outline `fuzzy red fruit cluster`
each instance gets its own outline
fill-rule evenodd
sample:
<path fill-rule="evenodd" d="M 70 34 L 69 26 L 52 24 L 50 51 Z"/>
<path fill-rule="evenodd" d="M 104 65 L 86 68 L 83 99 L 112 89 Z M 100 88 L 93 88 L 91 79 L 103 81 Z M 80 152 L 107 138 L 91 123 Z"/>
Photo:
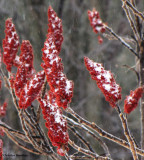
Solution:
<path fill-rule="evenodd" d="M 86 56 L 84 59 L 85 63 L 85 65 L 88 71 L 90 72 L 92 79 L 96 81 L 98 86 L 104 95 L 107 102 L 108 101 L 112 107 L 115 107 L 117 102 L 121 99 L 121 87 L 117 84 L 116 83 L 114 78 L 111 72 L 104 69 L 102 65 L 102 64 L 94 62 L 88 58 Z"/>
<path fill-rule="evenodd" d="M 3 160 L 3 142 L 1 138 L 0 141 L 0 160 Z"/>
<path fill-rule="evenodd" d="M 27 77 L 30 77 L 28 78 L 32 77 L 33 73 L 34 73 L 34 69 L 33 62 L 34 58 L 33 51 L 31 43 L 27 40 L 23 40 L 21 46 L 20 61 L 20 62 L 25 63 L 26 73 L 27 73 Z"/>
<path fill-rule="evenodd" d="M 63 41 L 63 37 L 62 32 L 63 32 L 62 25 L 62 20 L 59 18 L 58 17 L 56 13 L 51 6 L 48 8 L 48 22 L 49 20 L 48 28 L 49 26 L 48 31 L 49 34 L 50 32 L 53 33 L 55 41 L 56 48 L 58 52 L 59 53 L 60 53 L 61 47 Z"/>
<path fill-rule="evenodd" d="M 91 27 L 92 27 L 94 32 L 97 33 L 104 33 L 105 31 L 105 26 L 102 21 L 98 12 L 94 9 L 91 11 L 89 9 L 88 13 L 88 16 L 90 21 Z"/>
<path fill-rule="evenodd" d="M 136 89 L 137 90 L 131 91 L 129 96 L 126 96 L 126 98 L 124 102 L 124 112 L 129 114 L 130 113 L 138 106 L 139 99 L 142 97 L 143 92 L 143 88 L 141 87 L 140 87 Z"/>
<path fill-rule="evenodd" d="M 20 97 L 21 92 L 24 86 L 27 82 L 27 81 L 26 77 L 27 79 L 26 74 L 25 63 L 20 65 L 19 66 L 17 70 L 16 77 L 14 81 L 14 83 L 15 93 L 17 97 Z"/>
<path fill-rule="evenodd" d="M 68 80 L 64 74 L 63 71 L 63 64 L 61 63 L 61 59 L 58 55 L 58 52 L 55 45 L 54 36 L 52 33 L 48 33 L 47 38 L 44 44 L 44 48 L 42 49 L 43 53 L 43 57 L 42 58 L 44 62 L 44 64 L 42 64 L 42 66 L 44 69 L 47 79 L 48 82 L 51 90 L 55 96 L 56 97 L 56 101 L 58 105 L 59 106 L 64 108 L 64 109 L 68 107 L 68 105 L 71 101 L 71 99 L 73 95 L 73 82 Z"/>
<path fill-rule="evenodd" d="M 8 102 L 4 102 L 3 105 L 0 106 L 0 116 L 5 116 L 6 115 L 7 103 Z"/>
<path fill-rule="evenodd" d="M 46 121 L 46 123 L 45 124 L 48 129 L 48 135 L 52 143 L 52 145 L 58 147 L 57 150 L 58 153 L 62 156 L 64 156 L 66 151 L 68 151 L 68 142 L 69 138 L 67 128 L 67 123 L 65 119 L 63 119 L 62 112 L 62 110 L 58 107 L 56 103 L 51 104 L 48 100 L 44 99 L 39 99 L 40 105 L 42 109 L 43 116 Z M 54 98 L 54 95 L 53 96 Z"/>
<path fill-rule="evenodd" d="M 34 68 L 33 63 L 34 58 L 33 51 L 31 43 L 27 40 L 23 40 L 21 45 L 21 49 L 20 47 L 21 51 L 20 56 L 16 55 L 14 62 L 14 64 L 17 68 L 18 67 L 23 64 L 25 64 L 25 68 L 27 77 L 27 79 L 31 78 L 32 76 L 35 72 Z"/>
<path fill-rule="evenodd" d="M 32 101 L 34 101 L 38 96 L 41 90 L 42 86 L 44 83 L 45 75 L 44 71 L 41 71 L 39 72 L 30 79 L 24 87 L 22 91 L 21 91 L 19 103 L 19 107 L 22 109 L 23 107 L 24 109 L 31 105 Z"/>
<path fill-rule="evenodd" d="M 14 60 L 16 56 L 18 50 L 19 44 L 20 46 L 19 41 L 19 39 L 15 29 L 14 23 L 13 25 L 12 20 L 13 19 L 9 18 L 6 21 L 5 26 L 6 24 L 5 35 L 5 39 L 3 41 L 3 48 L 4 52 L 3 53 L 3 62 L 4 62 L 6 66 L 8 71 L 11 72 L 11 69 L 14 63 Z"/>

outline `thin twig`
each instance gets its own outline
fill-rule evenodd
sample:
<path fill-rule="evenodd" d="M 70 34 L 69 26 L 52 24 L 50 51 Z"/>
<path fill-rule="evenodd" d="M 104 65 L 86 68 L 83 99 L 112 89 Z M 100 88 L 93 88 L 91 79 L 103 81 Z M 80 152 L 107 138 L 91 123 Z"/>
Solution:
<path fill-rule="evenodd" d="M 15 138 L 7 131 L 5 130 L 6 135 L 17 145 L 23 149 L 28 151 L 29 152 L 36 154 L 41 155 L 42 153 L 38 151 L 30 149 L 26 147 L 22 144 Z"/>
<path fill-rule="evenodd" d="M 127 43 L 119 36 L 109 27 L 106 25 L 105 26 L 105 27 L 107 30 L 108 31 L 118 40 L 127 48 L 136 56 L 139 58 L 139 56 L 129 44 Z"/>
<path fill-rule="evenodd" d="M 134 22 L 132 18 L 128 8 L 125 2 L 123 0 L 123 6 L 122 6 L 126 14 L 128 20 L 132 29 L 134 34 L 137 41 L 139 41 L 140 38 L 137 30 Z"/>
<path fill-rule="evenodd" d="M 127 121 L 122 112 L 121 111 L 120 107 L 117 105 L 116 106 L 116 110 L 118 111 L 120 119 L 121 119 L 122 124 L 124 132 L 124 134 L 126 137 L 130 145 L 130 149 L 132 153 L 134 160 L 138 160 L 138 157 L 136 151 L 136 146 L 134 141 L 132 137 L 131 136 L 127 123 Z"/>
<path fill-rule="evenodd" d="M 111 158 L 110 155 L 109 149 L 108 148 L 106 144 L 94 133 L 87 128 L 82 124 L 76 122 L 70 118 L 65 116 L 63 117 L 69 122 L 76 127 L 77 127 L 81 129 L 82 129 L 88 133 L 92 136 L 94 137 L 92 138 L 94 138 L 98 141 L 105 152 L 105 155 Z"/>
<path fill-rule="evenodd" d="M 124 1 L 127 5 L 134 13 L 135 14 L 141 18 L 143 21 L 144 19 L 144 15 L 135 8 L 130 2 L 126 0 L 121 0 Z"/>
<path fill-rule="evenodd" d="M 108 139 L 128 149 L 130 149 L 130 146 L 126 141 L 119 138 L 105 131 L 99 127 L 93 122 L 92 123 L 86 120 L 80 116 L 76 113 L 75 113 L 70 107 L 66 110 L 73 115 L 79 122 L 79 123 L 83 124 L 97 132 L 100 136 Z M 136 150 L 137 154 L 138 154 L 142 156 L 144 156 L 144 150 L 142 150 L 138 148 L 136 148 Z"/>
<path fill-rule="evenodd" d="M 77 136 L 79 140 L 81 140 L 83 143 L 84 144 L 86 145 L 88 149 L 92 152 L 94 152 L 94 151 L 91 146 L 80 134 L 75 128 L 69 125 L 68 127 L 73 133 L 73 134 Z"/>
<path fill-rule="evenodd" d="M 106 157 L 99 156 L 98 154 L 91 152 L 90 151 L 80 147 L 76 145 L 73 141 L 69 140 L 69 144 L 74 148 L 80 152 L 90 156 L 94 158 L 96 159 L 94 160 L 110 160 L 110 158 Z"/>

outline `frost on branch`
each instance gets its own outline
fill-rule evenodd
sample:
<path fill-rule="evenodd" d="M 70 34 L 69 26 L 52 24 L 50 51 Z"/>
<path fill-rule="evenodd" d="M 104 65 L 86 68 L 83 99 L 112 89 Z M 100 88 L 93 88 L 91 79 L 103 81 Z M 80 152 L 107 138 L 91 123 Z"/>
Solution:
<path fill-rule="evenodd" d="M 42 86 L 44 83 L 45 75 L 44 71 L 41 71 L 39 72 L 29 80 L 22 90 L 20 95 L 19 106 L 22 110 L 23 107 L 24 109 L 31 105 L 32 101 L 34 101 L 37 97 L 38 96 L 40 91 L 41 91 Z"/>
<path fill-rule="evenodd" d="M 71 101 L 71 99 L 73 95 L 73 82 L 68 80 L 64 74 L 63 71 L 63 64 L 61 63 L 61 59 L 58 55 L 58 54 L 54 41 L 54 37 L 52 33 L 48 33 L 47 38 L 44 44 L 44 48 L 42 49 L 43 53 L 43 57 L 42 58 L 44 62 L 44 64 L 42 64 L 42 66 L 44 69 L 50 88 L 54 95 L 55 95 L 57 104 L 59 107 L 63 107 L 64 109 L 68 107 L 68 105 Z"/>
<path fill-rule="evenodd" d="M 106 101 L 108 101 L 112 107 L 115 107 L 117 102 L 121 99 L 121 89 L 119 85 L 117 84 L 116 83 L 114 78 L 111 72 L 104 69 L 102 65 L 102 64 L 94 62 L 88 58 L 86 56 L 84 59 L 86 68 L 87 68 L 90 73 L 93 80 L 96 80 L 98 86 L 104 95 L 106 99 Z"/>
<path fill-rule="evenodd" d="M 126 96 L 126 98 L 124 102 L 124 112 L 129 114 L 130 113 L 138 106 L 139 99 L 142 97 L 143 92 L 143 88 L 141 87 L 137 88 L 135 91 L 131 91 L 129 96 Z"/>
<path fill-rule="evenodd" d="M 48 129 L 48 135 L 51 141 L 53 146 L 57 146 L 57 152 L 62 156 L 64 156 L 66 151 L 68 151 L 68 142 L 69 138 L 67 128 L 67 123 L 65 119 L 63 119 L 62 112 L 60 108 L 58 107 L 56 103 L 51 104 L 48 100 L 44 99 L 39 99 L 40 105 L 42 109 L 42 113 L 44 118 L 46 121 L 46 123 L 45 124 Z"/>
<path fill-rule="evenodd" d="M 27 81 L 26 77 L 27 79 L 26 75 L 27 76 L 26 74 L 25 63 L 24 63 L 20 65 L 19 66 L 17 70 L 16 77 L 14 83 L 15 93 L 17 97 L 20 97 L 21 92 L 23 88 Z"/>
<path fill-rule="evenodd" d="M 11 72 L 11 67 L 13 66 L 15 57 L 16 57 L 16 54 L 18 50 L 19 44 L 19 39 L 15 29 L 14 23 L 13 25 L 12 20 L 13 19 L 9 18 L 6 21 L 5 26 L 6 24 L 5 35 L 5 39 L 3 41 L 3 51 L 4 49 L 3 56 L 3 61 L 6 65 L 8 71 Z"/>
<path fill-rule="evenodd" d="M 63 41 L 63 37 L 62 32 L 63 32 L 62 25 L 62 20 L 59 18 L 58 17 L 56 13 L 52 8 L 51 5 L 48 10 L 48 17 L 49 25 L 48 23 L 49 28 L 48 29 L 48 34 L 49 32 L 53 33 L 55 41 L 56 48 L 58 52 L 59 53 L 60 53 L 61 47 Z"/>

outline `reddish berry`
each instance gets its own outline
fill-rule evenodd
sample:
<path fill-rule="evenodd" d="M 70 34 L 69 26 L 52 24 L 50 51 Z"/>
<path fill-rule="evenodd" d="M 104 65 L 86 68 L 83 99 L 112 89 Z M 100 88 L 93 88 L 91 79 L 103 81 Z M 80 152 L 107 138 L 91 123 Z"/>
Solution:
<path fill-rule="evenodd" d="M 98 35 L 98 40 L 99 44 L 102 44 L 103 43 L 103 39 L 99 36 Z"/>

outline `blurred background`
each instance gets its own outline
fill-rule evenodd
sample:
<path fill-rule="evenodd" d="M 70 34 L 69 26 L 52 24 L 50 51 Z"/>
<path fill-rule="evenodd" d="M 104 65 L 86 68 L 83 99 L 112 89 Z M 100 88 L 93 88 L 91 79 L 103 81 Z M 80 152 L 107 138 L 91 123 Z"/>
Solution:
<path fill-rule="evenodd" d="M 124 12 L 121 6 L 122 5 L 120 0 L 88 0 L 90 1 L 82 0 L 0 0 L 0 45 L 2 49 L 2 41 L 4 37 L 5 20 L 9 17 L 12 18 L 21 42 L 24 40 L 29 40 L 33 46 L 34 54 L 34 65 L 37 71 L 41 70 L 40 65 L 42 61 L 42 49 L 45 41 L 48 27 L 47 9 L 50 4 L 62 20 L 64 40 L 60 56 L 64 65 L 64 70 L 68 78 L 69 79 L 74 81 L 74 94 L 71 106 L 75 111 L 88 120 L 94 122 L 106 131 L 119 137 L 125 139 L 122 131 L 122 127 L 118 116 L 115 110 L 106 102 L 104 97 L 94 81 L 90 77 L 89 73 L 85 67 L 83 58 L 86 56 L 95 61 L 103 64 L 105 68 L 113 73 L 117 83 L 122 87 L 122 100 L 120 103 L 121 108 L 123 111 L 123 101 L 125 96 L 129 94 L 130 90 L 134 90 L 138 86 L 136 74 L 123 65 L 127 65 L 131 67 L 135 65 L 135 56 L 122 46 L 120 42 L 112 40 L 110 41 L 105 38 L 103 44 L 98 44 L 97 35 L 95 34 L 90 26 L 87 14 L 87 11 L 96 8 L 100 13 L 102 20 L 106 23 L 118 34 L 126 38 L 131 38 L 132 32 L 130 28 Z M 30 160 L 35 158 L 35 160 L 48 160 L 48 157 L 33 155 L 19 148 L 5 136 L 4 138 L 4 154 L 14 154 L 12 155 L 20 154 L 27 155 L 22 157 L 14 156 L 4 156 L 4 160 L 8 160 L 12 159 L 19 160 Z M 6 115 L 7 116 L 1 119 L 15 129 L 19 129 L 20 127 L 18 120 L 17 112 L 13 105 L 11 96 L 3 84 L 3 87 L 0 93 L 0 101 L 1 105 L 8 98 L 8 109 Z M 130 151 L 121 147 L 118 145 L 108 140 L 103 139 L 108 146 L 113 159 L 120 160 L 128 160 L 132 159 Z M 128 116 L 128 120 L 132 135 L 136 138 L 137 143 L 140 145 L 140 115 L 139 108 L 138 108 Z M 87 135 L 86 134 L 87 139 L 95 149 L 97 153 L 101 155 L 104 153 L 100 145 Z M 137 6 L 140 11 L 143 11 L 144 5 L 144 0 L 136 0 Z M 4 64 L 2 69 L 5 69 Z M 131 43 L 133 47 L 135 46 Z"/>

